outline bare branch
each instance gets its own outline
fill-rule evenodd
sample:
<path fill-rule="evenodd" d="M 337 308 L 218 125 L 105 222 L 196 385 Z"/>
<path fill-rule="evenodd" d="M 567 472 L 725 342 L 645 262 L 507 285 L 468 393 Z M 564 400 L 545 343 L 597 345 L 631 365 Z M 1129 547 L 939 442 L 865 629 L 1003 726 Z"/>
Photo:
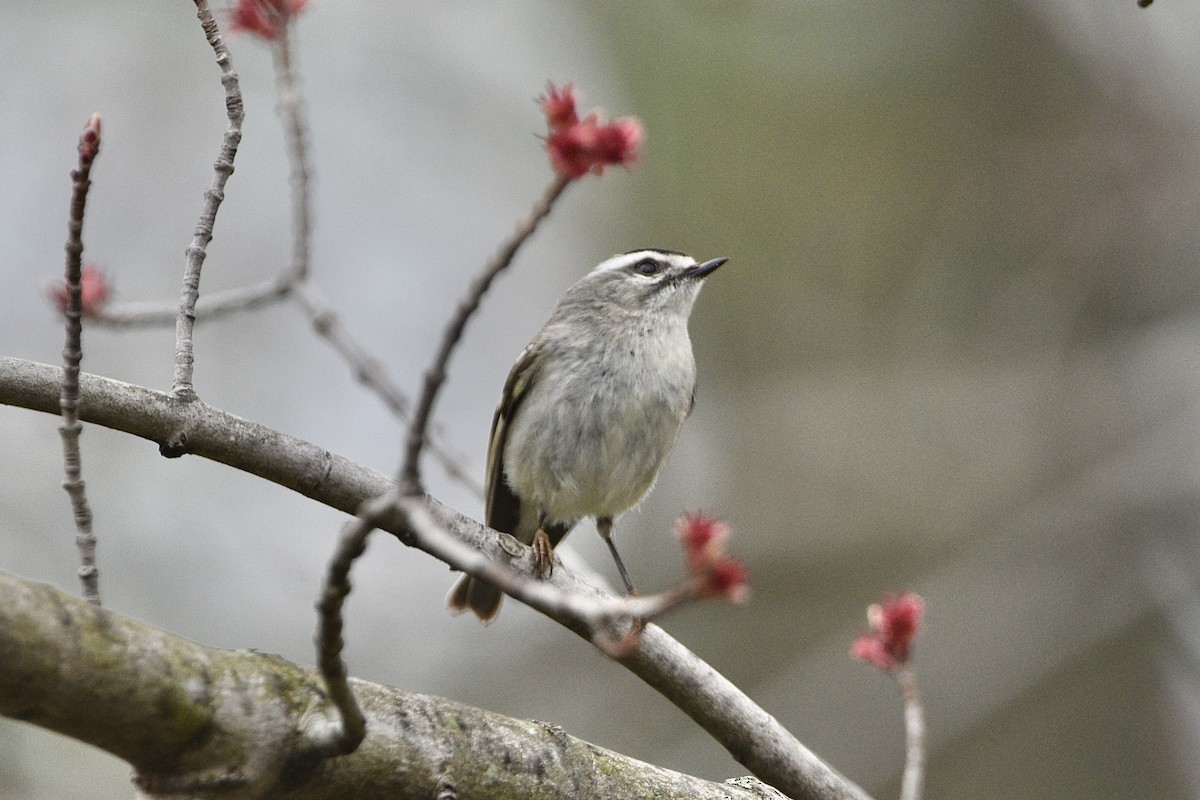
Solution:
<path fill-rule="evenodd" d="M 331 560 L 318 605 L 318 631 L 315 638 L 318 666 L 330 697 L 340 716 L 341 724 L 332 726 L 315 742 L 315 751 L 322 756 L 337 756 L 351 754 L 361 743 L 366 734 L 366 721 L 349 685 L 346 665 L 340 656 L 344 648 L 342 609 L 351 589 L 349 574 L 353 562 L 366 551 L 367 538 L 375 527 L 367 521 L 356 519 L 346 524 L 334 556 Z"/>
<path fill-rule="evenodd" d="M 470 318 L 478 308 L 484 295 L 495 278 L 510 265 L 518 250 L 550 212 L 555 202 L 562 194 L 573 179 L 562 175 L 558 175 L 531 212 L 473 282 L 444 332 L 442 342 L 431 366 L 426 374 L 413 421 L 410 427 L 400 479 L 407 491 L 416 492 L 421 491 L 419 462 L 437 395 L 446 378 L 446 369 L 450 358 Z"/>
<path fill-rule="evenodd" d="M 408 423 L 411 412 L 411 402 L 402 390 L 392 381 L 379 361 L 368 354 L 347 332 L 330 306 L 310 282 L 311 218 L 311 171 L 308 153 L 308 129 L 303 96 L 293 64 L 291 24 L 283 24 L 272 42 L 275 61 L 279 114 L 283 123 L 289 160 L 293 223 L 292 259 L 288 278 L 302 307 L 308 314 L 317 333 L 328 340 L 349 364 L 357 380 L 375 392 L 399 419 Z M 430 448 L 443 464 L 448 474 L 482 498 L 482 486 L 463 465 L 463 459 L 444 443 L 443 438 L 438 431 Z"/>
<path fill-rule="evenodd" d="M 100 605 L 96 559 L 96 538 L 92 528 L 93 516 L 88 502 L 83 478 L 79 440 L 82 427 L 78 419 L 80 366 L 82 358 L 82 232 L 87 196 L 90 186 L 90 169 L 99 151 L 101 126 L 99 114 L 93 114 L 86 124 L 78 145 L 78 166 L 72 173 L 73 188 L 69 216 L 69 234 L 66 246 L 66 305 L 65 310 L 66 328 L 60 396 L 60 406 L 63 423 L 59 428 L 63 445 L 65 468 L 63 487 L 69 495 L 76 527 L 76 541 L 80 559 L 79 575 L 83 597 L 91 604 Z"/>
<path fill-rule="evenodd" d="M 315 332 L 327 341 L 350 366 L 354 378 L 373 392 L 398 419 L 407 423 L 411 417 L 411 400 L 390 377 L 382 364 L 368 353 L 348 332 L 331 306 L 311 280 L 297 282 L 290 272 L 260 283 L 199 296 L 195 309 L 195 321 L 201 323 L 243 311 L 249 311 L 292 296 L 309 318 Z M 161 326 L 174 323 L 179 309 L 164 302 L 106 304 L 89 315 L 97 324 L 116 328 Z M 482 485 L 466 464 L 466 458 L 454 449 L 439 426 L 433 425 L 427 433 L 427 447 L 449 476 L 482 498 Z"/>
<path fill-rule="evenodd" d="M 215 292 L 198 298 L 194 310 L 195 322 L 209 321 L 243 311 L 253 310 L 287 297 L 293 289 L 291 281 L 285 278 L 275 278 L 256 284 Z M 176 321 L 179 306 L 161 302 L 128 302 L 106 306 L 92 315 L 96 323 L 115 328 L 164 326 Z"/>
<path fill-rule="evenodd" d="M 626 656 L 636 643 L 643 623 L 659 617 L 689 600 L 700 599 L 696 584 L 688 581 L 661 593 L 647 596 L 617 596 L 576 576 L 573 587 L 564 589 L 553 582 L 533 576 L 532 550 L 506 534 L 496 534 L 503 556 L 498 558 L 480 551 L 456 538 L 430 511 L 426 500 L 400 496 L 394 493 L 389 506 L 375 506 L 370 513 L 382 525 L 388 513 L 399 513 L 412 540 L 406 542 L 460 570 L 493 584 L 506 593 L 575 631 L 614 658 Z"/>
<path fill-rule="evenodd" d="M 344 650 L 342 608 L 351 590 L 349 574 L 352 563 L 365 552 L 368 535 L 377 527 L 399 514 L 404 519 L 410 544 L 445 561 L 452 566 L 493 583 L 511 595 L 581 632 L 612 658 L 624 657 L 633 649 L 644 624 L 689 600 L 699 599 L 698 586 L 693 580 L 658 595 L 646 597 L 617 597 L 605 592 L 586 594 L 565 591 L 540 580 L 529 577 L 459 541 L 432 517 L 422 500 L 402 497 L 396 490 L 363 503 L 358 519 L 345 526 L 327 575 L 318 606 L 317 660 L 330 697 L 341 715 L 342 725 L 326 725 L 314 747 L 327 757 L 351 753 L 362 742 L 365 722 L 347 681 L 347 670 L 340 653 Z M 528 550 L 514 541 L 512 556 Z"/>
<path fill-rule="evenodd" d="M 396 485 L 385 476 L 311 444 L 218 410 L 202 402 L 180 402 L 170 395 L 84 373 L 79 376 L 84 420 L 162 443 L 185 443 L 186 451 L 265 478 L 346 513 L 355 514 L 364 501 L 387 493 Z M 754 774 L 797 800 L 835 797 L 864 799 L 868 796 L 809 751 L 774 718 L 710 666 L 654 624 L 647 625 L 632 652 L 618 661 L 691 717 Z M 0 357 L 0 403 L 57 414 L 56 370 L 48 366 L 9 357 Z M 493 560 L 505 561 L 528 577 L 534 576 L 532 560 L 527 551 L 514 560 L 510 540 L 430 498 L 422 501 L 433 518 L 466 546 Z M 546 583 L 566 592 L 595 596 L 599 591 L 568 570 L 559 566 Z M 378 526 L 408 543 L 416 542 L 412 527 L 401 513 L 378 520 Z"/>
<path fill-rule="evenodd" d="M 116 613 L 92 607 L 52 587 L 0 573 L 0 712 L 94 745 L 132 764 L 143 795 L 198 798 L 265 797 L 343 798 L 516 797 L 560 798 L 599 797 L 627 800 L 648 796 L 710 800 L 752 800 L 772 796 L 746 779 L 720 784 L 649 765 L 576 739 L 555 726 L 507 717 L 447 700 L 357 680 L 351 681 L 367 720 L 367 735 L 353 755 L 323 760 L 309 749 L 311 729 L 327 723 L 331 710 L 318 673 L 269 654 L 204 647 Z M 64 626 L 77 635 L 62 636 Z"/>
<path fill-rule="evenodd" d="M 906 737 L 906 758 L 901 787 L 900 800 L 920 800 L 923 790 L 925 754 L 925 716 L 915 672 L 910 666 L 901 666 L 895 672 L 895 678 L 901 690 L 903 700 Z"/>
<path fill-rule="evenodd" d="M 278 112 L 283 122 L 289 163 L 293 221 L 292 229 L 293 247 L 290 275 L 292 280 L 302 282 L 309 276 L 311 231 L 310 192 L 311 172 L 308 161 L 308 137 L 303 98 L 292 62 L 291 36 L 292 26 L 284 23 L 272 49 L 274 55 L 278 98 Z"/>
<path fill-rule="evenodd" d="M 184 400 L 194 399 L 193 370 L 194 361 L 193 334 L 201 271 L 206 255 L 206 248 L 212 237 L 216 215 L 224 196 L 224 188 L 228 178 L 234 172 L 234 161 L 241 138 L 241 127 L 244 116 L 243 102 L 237 75 L 233 69 L 230 54 L 206 0 L 195 0 L 197 12 L 207 39 L 215 54 L 225 92 L 225 101 L 228 123 L 214 168 L 214 179 L 205 193 L 202 211 L 191 243 L 186 250 L 186 264 L 176 324 L 176 345 L 173 395 Z"/>
<path fill-rule="evenodd" d="M 294 294 L 316 330 L 348 362 L 356 379 L 377 394 L 400 421 L 410 422 L 412 401 L 390 378 L 381 364 L 350 336 L 327 301 L 309 280 L 311 240 L 310 183 L 311 179 L 303 98 L 292 60 L 291 25 L 283 24 L 272 41 L 279 99 L 278 108 L 286 136 L 290 172 L 293 224 L 291 265 L 281 277 L 199 298 L 199 278 L 213 224 L 241 137 L 242 103 L 238 81 L 222 38 L 204 0 L 196 0 L 200 18 L 221 67 L 230 123 L 216 164 L 213 184 L 205 195 L 205 206 L 192 244 L 187 251 L 187 266 L 179 306 L 172 308 L 152 303 L 133 303 L 105 307 L 95 314 L 98 323 L 115 327 L 151 326 L 175 322 L 177 335 L 174 393 L 185 400 L 195 396 L 192 380 L 193 352 L 192 337 L 195 321 L 253 309 Z M 482 486 L 465 465 L 465 459 L 449 446 L 442 431 L 433 429 L 426 433 L 429 449 L 442 464 L 448 475 L 482 498 Z"/>
<path fill-rule="evenodd" d="M 205 320 L 244 310 L 250 310 L 293 294 L 309 317 L 316 332 L 328 341 L 349 365 L 356 379 L 374 392 L 397 418 L 404 422 L 410 422 L 412 401 L 391 379 L 380 362 L 371 356 L 347 331 L 330 305 L 309 279 L 311 238 L 310 190 L 311 174 L 308 153 L 308 137 L 303 98 L 292 62 L 291 39 L 292 26 L 285 24 L 278 31 L 278 37 L 272 39 L 279 99 L 278 110 L 285 132 L 289 165 L 293 222 L 291 264 L 280 277 L 256 285 L 239 288 L 199 298 L 193 308 L 192 320 Z M 153 304 L 126 304 L 105 308 L 96 315 L 99 323 L 117 327 L 166 324 L 179 319 L 179 309 Z M 429 448 L 450 476 L 482 498 L 482 486 L 465 465 L 465 459 L 450 447 L 439 429 L 431 429 L 427 436 Z M 202 263 L 204 256 L 202 248 L 197 256 Z"/>
<path fill-rule="evenodd" d="M 257 284 L 200 296 L 195 308 L 195 321 L 201 323 L 243 311 L 249 311 L 292 296 L 309 318 L 315 332 L 327 341 L 348 364 L 355 379 L 372 391 L 398 419 L 407 423 L 411 417 L 411 400 L 390 377 L 382 364 L 368 353 L 348 332 L 331 306 L 311 280 L 297 282 L 291 272 Z M 118 328 L 160 326 L 176 321 L 177 307 L 164 303 L 146 302 L 105 305 L 90 315 L 97 324 Z M 441 427 L 434 425 L 427 433 L 427 447 L 449 476 L 482 498 L 482 486 L 466 464 L 466 459 L 449 444 Z"/>
<path fill-rule="evenodd" d="M 350 367 L 355 379 L 373 391 L 398 419 L 407 422 L 411 419 L 411 401 L 399 386 L 394 383 L 381 363 L 370 355 L 349 333 L 342 324 L 339 317 L 310 280 L 296 285 L 294 293 L 296 299 L 308 315 L 316 332 L 329 342 Z M 465 459 L 448 444 L 440 428 L 433 426 L 427 434 L 427 446 L 451 477 L 474 492 L 479 497 L 483 496 L 483 487 L 465 465 Z"/>

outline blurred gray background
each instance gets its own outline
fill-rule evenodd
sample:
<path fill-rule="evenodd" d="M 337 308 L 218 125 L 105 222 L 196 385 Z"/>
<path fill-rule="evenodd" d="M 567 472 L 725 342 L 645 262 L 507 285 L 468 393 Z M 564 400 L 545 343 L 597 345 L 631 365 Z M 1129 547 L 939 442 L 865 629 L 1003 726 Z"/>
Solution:
<path fill-rule="evenodd" d="M 413 391 L 447 316 L 472 276 L 549 182 L 536 98 L 548 79 L 576 82 L 587 106 L 642 118 L 649 132 L 642 166 L 574 185 L 473 321 L 457 355 L 437 418 L 478 476 L 494 404 L 510 364 L 566 286 L 606 255 L 649 244 L 734 259 L 708 286 L 691 323 L 701 377 L 698 404 L 656 492 L 618 527 L 622 551 L 643 588 L 665 587 L 681 574 L 670 523 L 681 510 L 702 508 L 730 520 L 754 578 L 749 605 L 700 604 L 665 620 L 665 627 L 724 672 L 833 765 L 883 798 L 894 794 L 903 753 L 898 691 L 886 678 L 846 656 L 867 605 L 886 589 L 914 588 L 928 599 L 928 629 L 917 650 L 931 727 L 930 797 L 1180 798 L 1200 796 L 1200 458 L 1200 13 L 1194 3 L 1074 0 L 816 3 L 409 3 L 315 0 L 296 31 L 313 144 L 316 279 L 357 336 Z M 105 137 L 87 213 L 85 258 L 105 269 L 120 299 L 173 301 L 225 121 L 217 69 L 188 2 L 9 2 L 0 47 L 0 352 L 57 364 L 63 335 L 42 291 L 60 273 L 74 144 L 89 112 L 102 113 Z M 277 487 L 193 457 L 165 462 L 150 443 L 91 427 L 82 438 L 106 606 L 210 645 L 258 648 L 311 664 L 312 605 L 342 517 Z M 745 773 L 677 710 L 579 640 L 511 602 L 490 629 L 443 612 L 448 570 L 380 535 L 355 570 L 347 657 L 355 675 L 562 725 L 570 733 L 658 764 L 718 779 Z M 204 400 L 391 473 L 398 462 L 403 431 L 289 304 L 198 328 L 196 386 Z M 289 243 L 287 174 L 267 48 L 244 37 L 230 41 L 248 107 L 244 139 L 204 272 L 204 292 L 265 279 L 286 265 Z M 76 591 L 73 533 L 54 417 L 0 408 L 0 568 Z M 22 723 L 0 722 L 0 796 L 25 800 L 131 796 L 125 764 Z M 84 369 L 166 390 L 170 386 L 173 330 L 121 332 L 86 328 Z M 480 502 L 429 463 L 430 489 L 463 512 L 479 515 Z M 584 560 L 611 573 L 603 546 L 586 525 L 569 539 Z"/>

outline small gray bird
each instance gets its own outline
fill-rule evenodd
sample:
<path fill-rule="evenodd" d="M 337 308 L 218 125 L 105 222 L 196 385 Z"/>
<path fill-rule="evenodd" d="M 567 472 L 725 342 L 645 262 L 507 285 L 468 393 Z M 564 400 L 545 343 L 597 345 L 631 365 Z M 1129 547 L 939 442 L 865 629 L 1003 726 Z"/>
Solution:
<path fill-rule="evenodd" d="M 546 324 L 523 351 L 507 378 L 493 421 L 487 461 L 485 511 L 487 525 L 530 545 L 541 530 L 553 548 L 582 517 L 593 517 L 629 592 L 634 590 L 611 538 L 613 518 L 638 504 L 653 485 L 693 405 L 696 372 L 687 323 L 704 278 L 728 260 L 722 257 L 698 264 L 692 257 L 671 250 L 645 249 L 614 256 L 599 265 L 565 292 Z M 454 614 L 470 609 L 486 624 L 497 616 L 503 594 L 492 585 L 463 575 L 451 590 L 446 602 Z"/>

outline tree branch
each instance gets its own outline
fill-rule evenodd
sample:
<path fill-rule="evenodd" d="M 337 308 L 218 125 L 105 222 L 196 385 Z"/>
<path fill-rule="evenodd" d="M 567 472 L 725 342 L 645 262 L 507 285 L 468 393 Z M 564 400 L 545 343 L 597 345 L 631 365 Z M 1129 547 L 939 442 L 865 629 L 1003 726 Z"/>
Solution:
<path fill-rule="evenodd" d="M 322 737 L 319 750 L 326 756 L 348 755 L 359 747 L 366 733 L 366 721 L 349 685 L 347 667 L 341 656 L 344 646 L 342 608 L 352 589 L 349 574 L 353 562 L 365 552 L 368 536 L 375 527 L 360 519 L 356 519 L 347 523 L 339 540 L 337 551 L 330 562 L 318 604 L 318 630 L 315 639 L 318 666 L 329 696 L 339 714 L 340 724 L 329 727 L 328 735 Z"/>
<path fill-rule="evenodd" d="M 510 265 L 517 252 L 551 211 L 554 204 L 571 182 L 571 178 L 556 174 L 555 179 L 532 210 L 475 279 L 446 328 L 433 363 L 426 374 L 409 431 L 400 478 L 406 491 L 417 492 L 422 491 L 419 462 L 438 393 L 445 380 L 448 362 L 464 331 L 467 323 L 478 307 L 495 278 Z"/>
<path fill-rule="evenodd" d="M 308 138 L 303 99 L 292 61 L 292 25 L 283 24 L 279 36 L 273 43 L 272 51 L 274 56 L 278 101 L 278 112 L 282 120 L 287 144 L 286 148 L 290 169 L 289 182 L 292 189 L 292 229 L 293 241 L 290 274 L 293 280 L 301 282 L 308 278 L 310 265 L 311 221 L 310 195 L 311 171 L 308 158 Z"/>
<path fill-rule="evenodd" d="M 369 354 L 349 333 L 325 298 L 309 280 L 295 285 L 294 297 L 311 319 L 314 330 L 334 348 L 351 369 L 355 379 L 373 391 L 397 418 L 404 422 L 411 422 L 412 402 L 403 391 L 391 378 L 380 362 Z M 451 448 L 441 430 L 436 426 L 431 426 L 427 433 L 426 442 L 428 448 L 442 464 L 448 475 L 472 491 L 478 497 L 483 498 L 483 486 L 464 465 L 465 459 Z"/>
<path fill-rule="evenodd" d="M 311 444 L 226 413 L 201 402 L 181 402 L 166 394 L 85 373 L 81 377 L 84 420 L 152 440 L 172 454 L 189 452 L 265 478 L 346 513 L 355 514 L 362 503 L 390 491 L 395 484 L 385 476 Z M 642 633 L 634 650 L 619 662 L 689 715 L 756 776 L 796 799 L 853 798 L 863 800 L 869 796 L 824 763 L 733 684 L 657 626 L 650 623 Z M 57 414 L 56 368 L 9 357 L 0 357 L 0 403 Z M 510 536 L 506 538 L 430 498 L 424 499 L 429 513 L 458 539 L 492 559 L 502 561 L 532 577 L 534 565 L 526 547 L 514 558 Z M 599 591 L 565 568 L 556 568 L 548 583 L 562 591 L 594 594 Z M 381 519 L 378 526 L 411 545 L 416 541 L 403 513 Z"/>
<path fill-rule="evenodd" d="M 769 791 L 715 783 L 649 765 L 571 737 L 556 726 L 514 719 L 443 699 L 356 680 L 352 683 L 367 716 L 367 736 L 353 755 L 325 760 L 309 749 L 311 729 L 326 723 L 332 711 L 317 673 L 276 656 L 247 650 L 228 651 L 199 645 L 113 612 L 93 607 L 52 587 L 0 572 L 0 712 L 94 745 L 130 763 L 144 796 L 197 798 L 241 796 L 319 799 L 430 798 L 438 786 L 451 797 L 626 798 L 654 797 L 747 800 L 769 796 Z"/>
<path fill-rule="evenodd" d="M 259 283 L 207 294 L 199 297 L 194 310 L 197 324 L 244 311 L 249 311 L 289 297 L 293 297 L 309 319 L 315 332 L 333 347 L 349 367 L 354 378 L 373 392 L 396 418 L 406 423 L 411 419 L 411 400 L 391 378 L 382 364 L 368 353 L 349 333 L 332 307 L 315 285 L 311 278 L 298 282 L 293 267 L 279 276 Z M 90 316 L 96 324 L 116 328 L 162 326 L 172 324 L 177 318 L 178 306 L 162 302 L 129 302 L 102 306 Z M 483 494 L 482 485 L 465 464 L 466 459 L 449 444 L 444 432 L 434 424 L 427 432 L 426 447 L 441 464 L 449 476 L 481 498 Z"/>
<path fill-rule="evenodd" d="M 273 278 L 256 284 L 233 288 L 208 294 L 198 298 L 194 310 L 196 322 L 209 321 L 238 312 L 252 310 L 284 298 L 293 290 L 291 279 Z M 128 302 L 106 305 L 92 315 L 92 319 L 98 324 L 116 328 L 148 327 L 169 325 L 177 319 L 178 304 L 172 305 L 164 301 L 160 302 L 144 302 Z"/>
<path fill-rule="evenodd" d="M 73 185 L 69 218 L 69 233 L 66 245 L 65 284 L 66 302 L 64 312 L 66 329 L 59 405 L 63 421 L 60 430 L 64 454 L 64 473 L 63 487 L 69 496 L 76 527 L 76 542 L 80 557 L 79 577 L 83 596 L 88 602 L 99 605 L 98 571 L 96 565 L 96 538 L 92 528 L 93 516 L 87 498 L 83 477 L 79 439 L 82 427 L 78 419 L 80 366 L 82 358 L 82 232 L 87 195 L 90 187 L 90 170 L 100 146 L 100 116 L 93 113 L 85 126 L 78 145 L 78 166 L 71 174 Z"/>
<path fill-rule="evenodd" d="M 185 270 L 176 324 L 176 346 L 173 394 L 181 399 L 194 399 L 193 370 L 194 363 L 193 334 L 201 271 L 206 255 L 206 247 L 212 238 L 216 215 L 224 196 L 224 188 L 228 178 L 234 172 L 234 160 L 242 136 L 241 127 L 244 116 L 243 102 L 237 75 L 233 69 L 230 55 L 206 0 L 194 0 L 206 38 L 215 53 L 225 91 L 225 101 L 228 123 L 214 168 L 214 178 L 205 193 L 201 215 L 191 243 L 187 248 Z"/>
<path fill-rule="evenodd" d="M 901 788 L 900 800 L 920 800 L 923 791 L 925 755 L 925 723 L 924 710 L 914 669 L 907 665 L 896 669 L 895 678 L 902 692 L 906 738 L 906 755 Z"/>

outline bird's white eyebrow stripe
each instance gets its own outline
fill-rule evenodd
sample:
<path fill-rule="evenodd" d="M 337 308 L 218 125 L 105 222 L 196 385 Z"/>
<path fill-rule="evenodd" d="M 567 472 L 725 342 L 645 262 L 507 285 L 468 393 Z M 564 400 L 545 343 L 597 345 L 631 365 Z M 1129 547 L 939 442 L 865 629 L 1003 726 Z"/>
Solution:
<path fill-rule="evenodd" d="M 675 266 L 689 266 L 696 262 L 691 257 L 674 251 L 651 249 L 643 249 L 613 256 L 603 262 L 595 268 L 594 272 L 603 272 L 619 270 L 631 266 L 644 258 L 651 258 Z"/>

